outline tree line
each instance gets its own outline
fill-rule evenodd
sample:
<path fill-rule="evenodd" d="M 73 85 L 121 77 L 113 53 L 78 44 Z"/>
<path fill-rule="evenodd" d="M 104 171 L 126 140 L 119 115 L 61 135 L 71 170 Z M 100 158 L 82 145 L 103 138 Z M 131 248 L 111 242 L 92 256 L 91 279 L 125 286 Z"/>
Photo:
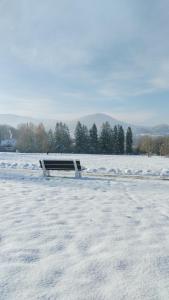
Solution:
<path fill-rule="evenodd" d="M 125 132 L 122 126 L 118 125 L 112 128 L 108 122 L 103 123 L 101 128 L 99 131 L 95 124 L 88 130 L 87 126 L 84 125 L 79 122 L 77 123 L 73 138 L 70 134 L 68 126 L 61 122 L 57 122 L 54 130 L 51 129 L 47 131 L 42 123 L 37 126 L 31 123 L 23 124 L 18 127 L 17 134 L 17 149 L 21 152 L 34 152 L 66 153 L 78 153 L 101 154 L 125 154 L 123 153 L 132 154 L 133 152 L 133 135 L 132 130 L 129 126 L 126 132 Z"/>
<path fill-rule="evenodd" d="M 169 137 L 157 137 L 146 136 L 142 137 L 138 140 L 136 152 L 140 154 L 157 155 L 165 156 L 169 156 Z"/>
<path fill-rule="evenodd" d="M 0 142 L 3 140 L 13 138 L 17 140 L 16 149 L 21 152 L 34 152 L 69 153 L 77 153 L 110 154 L 141 154 L 169 156 L 169 137 L 161 137 L 143 136 L 135 138 L 134 147 L 133 144 L 133 133 L 129 126 L 126 132 L 125 132 L 122 126 L 118 125 L 112 128 L 108 122 L 104 122 L 100 130 L 98 130 L 95 124 L 89 129 L 78 121 L 73 137 L 71 136 L 67 125 L 61 122 L 57 122 L 54 130 L 50 129 L 48 132 L 42 123 L 38 125 L 35 125 L 31 123 L 19 125 L 17 129 L 7 125 L 0 125 Z"/>

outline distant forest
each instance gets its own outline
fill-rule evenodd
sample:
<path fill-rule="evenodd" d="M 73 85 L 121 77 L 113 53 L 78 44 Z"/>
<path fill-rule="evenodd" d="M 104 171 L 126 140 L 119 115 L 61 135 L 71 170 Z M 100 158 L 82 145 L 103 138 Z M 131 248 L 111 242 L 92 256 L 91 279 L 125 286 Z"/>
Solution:
<path fill-rule="evenodd" d="M 40 152 L 41 153 L 47 152 L 52 153 L 80 153 L 103 154 L 132 154 L 133 150 L 133 135 L 130 126 L 125 133 L 122 126 L 118 125 L 112 128 L 108 122 L 103 123 L 101 128 L 98 133 L 97 127 L 95 124 L 89 129 L 84 125 L 79 122 L 77 123 L 73 137 L 70 134 L 69 129 L 67 125 L 61 122 L 57 122 L 54 130 L 50 129 L 51 130 L 47 131 L 42 123 L 35 125 L 31 123 L 23 124 L 19 125 L 17 129 L 7 126 L 0 126 L 0 141 L 4 140 L 9 138 L 9 134 L 10 135 L 17 140 L 16 149 L 21 152 L 32 153 Z"/>
<path fill-rule="evenodd" d="M 31 123 L 23 124 L 19 125 L 17 129 L 4 125 L 0 125 L 0 142 L 12 136 L 16 141 L 16 148 L 19 152 L 30 153 L 43 153 L 47 152 L 52 153 L 69 153 L 104 154 L 155 154 L 169 156 L 169 137 L 157 137 L 145 136 L 137 137 L 137 143 L 133 144 L 133 135 L 131 127 L 128 127 L 126 131 L 124 129 L 122 125 L 117 125 L 112 128 L 108 122 L 103 123 L 99 131 L 95 124 L 89 129 L 84 125 L 78 122 L 73 136 L 71 136 L 67 125 L 61 122 L 57 122 L 54 130 L 50 129 L 48 132 L 42 123 L 35 125 Z"/>

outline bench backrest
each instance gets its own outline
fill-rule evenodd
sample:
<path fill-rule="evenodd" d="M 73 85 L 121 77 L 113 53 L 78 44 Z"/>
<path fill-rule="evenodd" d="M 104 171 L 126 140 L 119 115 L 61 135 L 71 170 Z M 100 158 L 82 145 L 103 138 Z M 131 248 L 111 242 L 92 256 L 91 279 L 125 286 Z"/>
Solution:
<path fill-rule="evenodd" d="M 72 160 L 43 160 L 44 164 L 46 170 L 63 170 L 68 171 L 75 170 L 74 161 Z M 81 168 L 80 161 L 78 160 L 76 160 L 76 164 L 79 172 L 80 170 L 81 172 Z M 38 161 L 40 162 L 40 166 L 42 169 L 42 161 Z"/>

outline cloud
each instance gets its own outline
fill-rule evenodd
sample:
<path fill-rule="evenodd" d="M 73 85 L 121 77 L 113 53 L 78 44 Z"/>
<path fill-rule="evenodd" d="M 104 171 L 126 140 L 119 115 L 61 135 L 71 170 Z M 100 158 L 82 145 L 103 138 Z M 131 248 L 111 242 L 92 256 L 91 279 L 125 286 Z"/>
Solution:
<path fill-rule="evenodd" d="M 60 1 L 54 0 L 47 1 L 43 0 L 0 0 L 0 39 L 1 43 L 0 52 L 0 92 L 9 96 L 11 105 L 15 103 L 19 111 L 26 112 L 32 104 L 35 112 L 40 113 L 38 104 L 45 100 L 46 106 L 52 103 L 53 110 L 60 114 L 85 111 L 100 111 L 104 108 L 109 111 L 123 107 L 124 110 L 134 104 L 138 110 L 138 101 L 142 101 L 142 108 L 152 101 L 151 96 L 156 96 L 164 90 L 169 92 L 169 59 L 168 55 L 169 47 L 168 33 L 169 23 L 168 13 L 169 5 L 167 0 L 155 1 L 139 1 L 129 0 L 123 1 L 107 0 L 103 2 L 96 0 L 89 1 L 65 0 Z M 1 106 L 9 110 L 9 105 L 1 98 Z M 20 99 L 28 99 L 26 104 L 26 100 L 21 103 Z M 45 110 L 42 105 L 41 110 Z"/>
<path fill-rule="evenodd" d="M 169 90 L 169 57 L 167 58 L 159 64 L 159 68 L 158 69 L 155 73 L 153 78 L 152 78 L 150 82 L 153 88 L 157 90 Z"/>

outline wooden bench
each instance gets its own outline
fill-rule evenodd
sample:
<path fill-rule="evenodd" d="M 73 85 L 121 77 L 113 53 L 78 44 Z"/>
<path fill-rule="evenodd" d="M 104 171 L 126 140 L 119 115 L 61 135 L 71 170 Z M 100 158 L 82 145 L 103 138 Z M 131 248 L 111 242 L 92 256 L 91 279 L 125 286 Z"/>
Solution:
<path fill-rule="evenodd" d="M 75 171 L 75 177 L 77 178 L 81 178 L 81 172 L 82 170 L 81 165 L 79 160 L 40 160 L 40 167 L 42 168 L 44 176 L 50 176 L 50 170 L 65 171 Z"/>

